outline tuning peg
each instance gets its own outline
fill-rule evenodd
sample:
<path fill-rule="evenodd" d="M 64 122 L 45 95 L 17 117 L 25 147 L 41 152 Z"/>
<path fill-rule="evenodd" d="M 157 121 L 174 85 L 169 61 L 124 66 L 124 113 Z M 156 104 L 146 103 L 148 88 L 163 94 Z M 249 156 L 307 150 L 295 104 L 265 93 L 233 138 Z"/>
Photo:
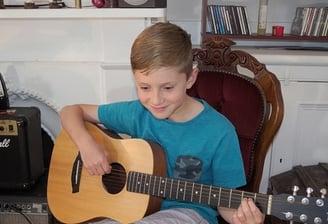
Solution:
<path fill-rule="evenodd" d="M 293 185 L 292 192 L 293 190 L 293 195 L 296 196 L 298 191 L 299 191 L 299 187 L 295 185 L 294 187 Z"/>
<path fill-rule="evenodd" d="M 321 195 L 321 198 L 325 198 L 325 197 L 327 194 L 327 189 L 326 188 L 322 188 L 320 191 Z"/>
<path fill-rule="evenodd" d="M 313 192 L 313 188 L 309 187 L 306 189 L 307 195 L 307 197 L 311 197 L 311 193 Z"/>

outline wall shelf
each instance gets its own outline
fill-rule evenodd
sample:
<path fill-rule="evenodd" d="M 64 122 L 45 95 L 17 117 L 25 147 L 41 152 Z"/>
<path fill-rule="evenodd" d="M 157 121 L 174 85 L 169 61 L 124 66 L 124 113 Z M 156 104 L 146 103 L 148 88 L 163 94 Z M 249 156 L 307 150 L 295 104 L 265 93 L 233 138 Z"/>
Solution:
<path fill-rule="evenodd" d="M 286 34 L 283 36 L 272 36 L 271 34 L 261 35 L 254 34 L 250 35 L 218 35 L 210 33 L 203 33 L 202 36 L 203 39 L 208 37 L 215 36 L 222 36 L 230 39 L 241 40 L 253 40 L 262 41 L 260 40 L 267 41 L 290 41 L 297 42 L 302 41 L 321 42 L 326 42 L 328 41 L 328 37 L 305 36 L 298 36 Z"/>
<path fill-rule="evenodd" d="M 257 33 L 250 35 L 220 35 L 206 32 L 207 23 L 208 7 L 207 9 L 208 4 L 208 0 L 202 0 L 202 7 L 201 28 L 201 37 L 202 41 L 208 37 L 215 36 L 223 36 L 230 39 L 235 40 L 246 41 L 277 42 L 291 42 L 298 43 L 302 42 L 315 43 L 327 43 L 328 41 L 328 36 L 323 36 L 319 37 L 315 36 L 298 36 L 294 35 L 286 34 L 283 36 L 272 36 L 271 34 L 261 35 L 255 34 Z"/>

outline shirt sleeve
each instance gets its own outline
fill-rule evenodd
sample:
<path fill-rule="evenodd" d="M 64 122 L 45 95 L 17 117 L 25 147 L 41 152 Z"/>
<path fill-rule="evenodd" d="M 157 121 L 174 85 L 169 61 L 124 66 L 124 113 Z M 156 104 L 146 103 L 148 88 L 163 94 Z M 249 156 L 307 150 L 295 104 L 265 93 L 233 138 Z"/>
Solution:
<path fill-rule="evenodd" d="M 107 128 L 117 133 L 122 133 L 131 135 L 133 131 L 133 128 L 135 124 L 137 111 L 139 111 L 139 109 L 137 109 L 138 105 L 136 101 L 128 101 L 126 102 L 122 102 L 100 105 L 98 108 L 98 117 L 100 122 Z"/>

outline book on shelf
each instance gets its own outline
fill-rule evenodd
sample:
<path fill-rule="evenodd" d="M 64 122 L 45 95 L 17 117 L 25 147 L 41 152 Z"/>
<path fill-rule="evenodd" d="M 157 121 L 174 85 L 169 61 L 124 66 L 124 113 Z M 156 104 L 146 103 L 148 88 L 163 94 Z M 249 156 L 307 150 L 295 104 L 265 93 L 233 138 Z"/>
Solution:
<path fill-rule="evenodd" d="M 291 35 L 306 36 L 314 36 L 323 37 L 328 36 L 328 7 L 297 7 L 295 13 L 291 28 Z"/>
<path fill-rule="evenodd" d="M 207 14 L 207 21 L 206 32 L 215 34 L 224 35 L 250 35 L 251 31 L 250 26 L 248 22 L 248 18 L 247 11 L 245 6 L 225 5 L 208 5 L 207 8 L 208 13 Z"/>

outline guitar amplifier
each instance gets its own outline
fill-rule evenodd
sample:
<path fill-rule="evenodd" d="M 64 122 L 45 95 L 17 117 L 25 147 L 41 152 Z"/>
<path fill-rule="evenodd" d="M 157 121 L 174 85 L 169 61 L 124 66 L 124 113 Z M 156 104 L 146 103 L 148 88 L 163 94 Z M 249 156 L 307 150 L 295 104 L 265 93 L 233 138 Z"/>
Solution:
<path fill-rule="evenodd" d="M 35 107 L 13 107 L 4 110 L 0 110 L 0 189 L 27 189 L 31 187 L 44 172 L 44 163 L 41 124 L 41 116 L 39 108 Z"/>

